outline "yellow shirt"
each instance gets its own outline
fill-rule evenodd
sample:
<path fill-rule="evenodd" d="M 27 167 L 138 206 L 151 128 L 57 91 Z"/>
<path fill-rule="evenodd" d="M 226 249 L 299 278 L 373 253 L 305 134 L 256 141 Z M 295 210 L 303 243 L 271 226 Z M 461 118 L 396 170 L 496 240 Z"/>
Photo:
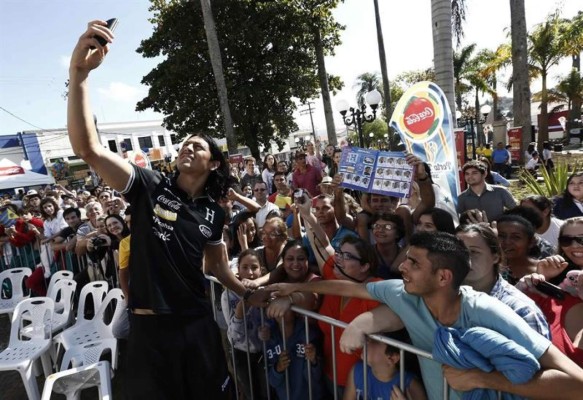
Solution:
<path fill-rule="evenodd" d="M 131 235 L 128 235 L 128 236 L 121 240 L 119 244 L 119 269 L 124 269 L 128 267 L 129 266 L 130 248 L 130 241 Z"/>

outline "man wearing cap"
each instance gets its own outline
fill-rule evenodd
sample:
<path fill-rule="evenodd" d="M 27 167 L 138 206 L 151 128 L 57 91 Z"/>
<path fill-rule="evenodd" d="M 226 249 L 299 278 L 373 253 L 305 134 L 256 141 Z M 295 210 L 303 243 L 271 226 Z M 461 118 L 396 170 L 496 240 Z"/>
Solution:
<path fill-rule="evenodd" d="M 40 207 L 41 197 L 39 193 L 35 190 L 29 190 L 25 196 L 25 200 L 27 204 L 27 206 L 35 216 L 40 214 Z"/>
<path fill-rule="evenodd" d="M 320 190 L 321 193 L 326 195 L 333 196 L 334 194 L 334 190 L 333 181 L 332 177 L 326 176 L 324 177 L 323 177 L 321 182 L 318 186 Z"/>
<path fill-rule="evenodd" d="M 320 194 L 320 190 L 318 186 L 322 179 L 321 171 L 306 163 L 306 153 L 302 151 L 297 153 L 295 158 L 296 162 L 296 168 L 293 174 L 292 182 L 295 189 L 300 188 L 307 190 L 311 196 L 316 196 Z"/>

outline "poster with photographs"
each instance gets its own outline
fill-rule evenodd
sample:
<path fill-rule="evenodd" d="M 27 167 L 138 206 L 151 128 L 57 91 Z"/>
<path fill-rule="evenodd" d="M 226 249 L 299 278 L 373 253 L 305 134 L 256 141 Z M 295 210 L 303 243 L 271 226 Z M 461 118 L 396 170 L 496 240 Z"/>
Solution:
<path fill-rule="evenodd" d="M 403 153 L 397 152 L 380 151 L 355 147 L 345 147 L 342 152 L 342 156 L 339 167 L 339 172 L 343 178 L 342 187 L 378 194 L 399 197 L 410 197 L 411 185 L 413 179 L 413 168 L 407 164 Z"/>

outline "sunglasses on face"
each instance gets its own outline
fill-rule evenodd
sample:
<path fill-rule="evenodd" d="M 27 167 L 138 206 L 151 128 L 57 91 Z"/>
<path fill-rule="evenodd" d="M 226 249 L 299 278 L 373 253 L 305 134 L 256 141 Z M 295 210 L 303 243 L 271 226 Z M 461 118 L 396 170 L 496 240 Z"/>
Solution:
<path fill-rule="evenodd" d="M 559 236 L 558 241 L 560 246 L 563 247 L 567 247 L 573 245 L 573 241 L 582 246 L 583 246 L 583 236 L 569 236 L 563 235 L 565 236 Z"/>
<path fill-rule="evenodd" d="M 255 192 L 262 192 L 267 190 L 263 188 L 257 188 L 259 189 L 254 189 Z"/>
<path fill-rule="evenodd" d="M 372 225 L 372 229 L 374 230 L 377 229 L 383 231 L 390 231 L 396 228 L 389 224 L 380 224 L 376 223 Z"/>

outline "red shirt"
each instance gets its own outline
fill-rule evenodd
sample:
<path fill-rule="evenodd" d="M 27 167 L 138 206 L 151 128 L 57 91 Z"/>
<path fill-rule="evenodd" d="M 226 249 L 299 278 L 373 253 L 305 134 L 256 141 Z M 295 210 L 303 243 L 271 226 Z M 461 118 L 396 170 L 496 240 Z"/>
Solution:
<path fill-rule="evenodd" d="M 321 182 L 322 178 L 320 170 L 311 166 L 312 165 L 306 165 L 306 170 L 303 174 L 298 168 L 293 173 L 292 183 L 295 188 L 302 188 L 308 190 L 311 196 L 316 196 L 320 194 L 320 191 L 317 185 Z"/>
<path fill-rule="evenodd" d="M 583 303 L 580 298 L 570 295 L 566 295 L 564 300 L 560 300 L 550 297 L 545 297 L 530 293 L 529 295 L 540 308 L 547 320 L 552 338 L 552 343 L 562 352 L 582 368 L 583 366 L 583 349 L 574 346 L 572 341 L 564 328 L 566 315 L 573 306 Z"/>
<path fill-rule="evenodd" d="M 44 228 L 43 227 L 43 220 L 33 217 L 27 222 L 20 218 L 16 220 L 14 227 L 16 231 L 14 234 L 14 236 L 9 239 L 12 244 L 17 247 L 22 247 L 34 241 L 36 237 L 34 232 L 28 228 L 27 224 L 31 224 L 40 229 Z"/>
<path fill-rule="evenodd" d="M 352 298 L 342 307 L 342 297 L 333 295 L 325 295 L 319 313 L 326 316 L 348 323 L 361 314 L 375 308 L 380 304 L 377 301 Z M 338 385 L 345 386 L 348 375 L 354 364 L 360 360 L 360 352 L 356 352 L 352 354 L 347 354 L 342 352 L 339 345 L 341 336 L 343 332 L 343 328 L 336 327 L 334 332 L 335 336 L 335 342 L 337 381 Z M 333 381 L 332 332 L 331 325 L 320 321 L 318 323 L 324 337 L 324 343 L 323 347 L 324 355 L 324 371 L 330 380 Z M 323 266 L 323 276 L 324 280 L 331 280 L 336 279 L 333 271 L 334 257 L 330 257 Z M 379 278 L 375 278 L 370 281 L 377 281 L 382 280 Z"/>

